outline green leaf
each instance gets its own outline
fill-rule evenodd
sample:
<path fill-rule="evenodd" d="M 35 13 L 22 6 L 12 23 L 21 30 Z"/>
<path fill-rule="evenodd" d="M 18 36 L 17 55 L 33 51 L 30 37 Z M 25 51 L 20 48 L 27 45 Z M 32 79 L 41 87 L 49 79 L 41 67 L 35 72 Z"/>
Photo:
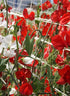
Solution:
<path fill-rule="evenodd" d="M 5 58 L 7 59 L 2 59 L 0 65 L 0 66 L 6 64 L 7 64 L 7 63 L 9 59 L 10 58 Z"/>
<path fill-rule="evenodd" d="M 2 88 L 3 84 L 1 80 L 0 81 L 0 90 Z"/>
<path fill-rule="evenodd" d="M 33 81 L 32 86 L 33 88 L 35 93 L 43 92 L 44 88 L 44 79 L 40 80 L 37 78 L 36 77 Z"/>
<path fill-rule="evenodd" d="M 27 35 L 25 41 L 25 48 L 27 51 L 29 55 L 31 55 L 33 48 L 34 39 L 33 37 L 30 41 L 30 38 L 28 34 Z"/>
<path fill-rule="evenodd" d="M 0 72 L 4 71 L 4 70 L 6 67 L 6 65 L 1 65 L 0 68 Z"/>
<path fill-rule="evenodd" d="M 49 80 L 49 81 L 53 81 L 54 77 L 52 73 L 52 71 L 50 67 L 50 66 L 47 65 L 46 67 L 47 69 L 47 76 Z"/>
<path fill-rule="evenodd" d="M 34 41 L 34 39 L 33 37 L 30 41 L 30 50 L 29 48 L 30 51 L 30 55 L 32 53 Z"/>
<path fill-rule="evenodd" d="M 28 33 L 25 40 L 25 47 L 29 55 L 30 42 L 30 39 L 28 35 Z"/>
<path fill-rule="evenodd" d="M 2 59 L 0 57 L 0 72 L 2 72 L 6 67 L 5 63 L 6 65 L 7 63 L 9 59 L 10 58 Z"/>

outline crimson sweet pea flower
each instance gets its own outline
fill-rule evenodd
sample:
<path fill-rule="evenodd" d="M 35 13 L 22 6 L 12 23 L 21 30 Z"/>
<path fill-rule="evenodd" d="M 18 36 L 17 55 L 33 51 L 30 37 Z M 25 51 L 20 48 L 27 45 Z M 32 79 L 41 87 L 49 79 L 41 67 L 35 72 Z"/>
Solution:
<path fill-rule="evenodd" d="M 52 5 L 49 0 L 48 0 L 41 5 L 43 6 L 41 6 L 43 11 L 48 9 L 49 8 L 53 7 L 52 6 Z"/>
<path fill-rule="evenodd" d="M 21 42 L 21 45 L 24 40 L 27 34 L 27 30 L 26 21 L 24 17 L 21 17 L 17 16 L 17 19 L 16 17 L 15 22 L 18 22 L 18 24 L 16 25 L 21 26 L 21 36 L 18 37 L 20 44 Z M 19 40 L 19 38 L 20 38 L 20 39 Z"/>
<path fill-rule="evenodd" d="M 65 65 L 62 69 L 58 69 L 58 72 L 61 77 L 60 78 L 60 79 L 55 83 L 60 84 L 62 85 L 66 83 L 70 84 L 70 66 L 69 65 Z"/>
<path fill-rule="evenodd" d="M 28 15 L 28 19 L 32 21 L 32 19 L 33 21 L 35 17 L 35 13 L 33 11 L 29 13 L 31 14 Z"/>
<path fill-rule="evenodd" d="M 57 3 L 63 1 L 61 0 L 53 0 L 53 1 L 56 5 Z"/>
<path fill-rule="evenodd" d="M 67 10 L 69 10 L 70 12 L 70 2 L 67 8 Z"/>
<path fill-rule="evenodd" d="M 4 91 L 8 89 L 7 88 L 4 84 L 1 89 L 2 90 Z"/>
<path fill-rule="evenodd" d="M 24 17 L 21 17 L 17 16 L 16 20 L 15 18 L 15 23 L 18 22 L 18 24 L 16 25 L 21 26 L 23 22 L 25 25 L 26 23 L 26 21 Z"/>
<path fill-rule="evenodd" d="M 14 15 L 11 15 L 10 18 L 11 19 L 13 20 L 14 19 Z"/>
<path fill-rule="evenodd" d="M 46 13 L 42 13 L 41 18 L 46 19 L 47 17 Z"/>
<path fill-rule="evenodd" d="M 59 10 L 55 10 L 51 15 L 51 20 L 54 22 L 59 22 L 60 18 Z"/>
<path fill-rule="evenodd" d="M 67 24 L 70 20 L 70 12 L 68 12 L 62 16 L 60 20 L 60 24 L 65 25 L 63 24 Z"/>
<path fill-rule="evenodd" d="M 26 78 L 31 78 L 31 73 L 29 69 L 21 68 L 23 69 L 19 69 L 16 73 L 17 80 L 18 79 L 20 79 L 21 81 L 25 81 L 23 80 L 27 81 Z"/>
<path fill-rule="evenodd" d="M 48 86 L 46 87 L 44 92 L 46 93 L 50 93 L 49 96 L 50 96 L 52 96 L 51 91 L 51 90 L 50 86 Z M 49 95 L 44 94 L 46 95 L 43 96 L 47 96 Z"/>
<path fill-rule="evenodd" d="M 32 19 L 33 21 L 35 17 L 35 13 L 33 11 L 29 13 L 31 14 L 28 14 L 28 12 L 26 8 L 23 10 L 23 17 L 24 15 L 25 19 L 28 19 L 32 21 Z"/>
<path fill-rule="evenodd" d="M 23 21 L 21 31 L 21 38 L 22 36 L 25 40 L 25 38 L 27 34 L 27 27 L 25 23 Z"/>
<path fill-rule="evenodd" d="M 27 20 L 28 16 L 28 12 L 26 8 L 23 10 L 23 15 Z"/>
<path fill-rule="evenodd" d="M 69 0 L 62 0 L 63 8 L 63 9 L 67 10 L 68 4 L 69 6 L 70 2 Z"/>
<path fill-rule="evenodd" d="M 57 57 L 55 61 L 58 65 L 64 65 L 64 59 L 59 55 L 57 55 Z"/>
<path fill-rule="evenodd" d="M 53 36 L 51 41 L 54 47 L 59 50 L 63 50 L 65 48 L 63 47 L 68 47 L 68 46 L 65 40 L 59 35 L 54 35 L 56 36 Z"/>
<path fill-rule="evenodd" d="M 44 91 L 45 93 L 50 93 L 49 96 L 53 96 L 51 94 L 51 89 L 48 78 L 46 76 L 44 84 L 47 86 Z M 45 94 L 44 96 L 48 96 L 49 95 Z"/>
<path fill-rule="evenodd" d="M 27 82 L 26 77 L 25 79 L 25 75 L 22 70 L 20 70 L 15 73 L 17 78 L 18 79 L 22 81 L 24 81 L 24 83 Z"/>
<path fill-rule="evenodd" d="M 3 13 L 0 13 L 0 17 L 4 18 L 2 17 L 4 17 Z"/>
<path fill-rule="evenodd" d="M 23 96 L 26 95 L 24 96 L 28 96 L 32 94 L 33 90 L 32 86 L 28 83 L 25 83 L 21 85 L 19 91 Z"/>

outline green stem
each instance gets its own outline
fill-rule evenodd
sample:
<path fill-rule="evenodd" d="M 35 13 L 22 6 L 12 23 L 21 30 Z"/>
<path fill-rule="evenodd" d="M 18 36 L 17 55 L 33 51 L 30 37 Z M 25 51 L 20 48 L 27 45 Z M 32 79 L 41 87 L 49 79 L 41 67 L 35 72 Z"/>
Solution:
<path fill-rule="evenodd" d="M 17 66 L 17 71 L 18 69 L 18 61 L 19 49 L 18 41 L 17 36 L 17 23 L 14 30 L 15 32 L 16 40 L 16 44 L 17 48 L 16 53 L 17 54 L 15 60 L 16 58 L 15 63 Z"/>
<path fill-rule="evenodd" d="M 6 1 L 6 16 L 7 28 L 7 35 L 8 33 L 8 9 L 7 0 Z"/>
<path fill-rule="evenodd" d="M 39 31 L 41 34 L 41 31 L 36 29 L 37 30 L 35 30 L 31 33 L 30 37 L 31 39 L 32 34 L 36 31 Z"/>
<path fill-rule="evenodd" d="M 48 35 L 49 32 L 52 26 L 53 22 L 50 24 L 50 26 L 44 38 L 44 41 Z"/>
<path fill-rule="evenodd" d="M 17 86 L 19 88 L 18 84 L 11 73 L 9 72 L 10 75 L 12 79 Z"/>

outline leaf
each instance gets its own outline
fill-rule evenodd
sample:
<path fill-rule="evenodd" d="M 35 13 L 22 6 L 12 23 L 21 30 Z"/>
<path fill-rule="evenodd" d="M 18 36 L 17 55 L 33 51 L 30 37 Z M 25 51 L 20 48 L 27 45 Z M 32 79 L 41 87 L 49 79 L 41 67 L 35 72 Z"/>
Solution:
<path fill-rule="evenodd" d="M 34 39 L 33 37 L 30 41 L 30 38 L 28 34 L 27 35 L 25 41 L 25 48 L 27 51 L 29 55 L 31 55 L 33 48 Z"/>
<path fill-rule="evenodd" d="M 36 77 L 33 81 L 32 86 L 33 88 L 35 93 L 43 92 L 44 88 L 44 79 L 40 80 L 37 78 Z"/>
<path fill-rule="evenodd" d="M 28 33 L 25 40 L 25 48 L 27 51 L 29 55 L 30 55 L 29 49 L 30 51 L 29 47 L 30 49 L 30 36 L 29 38 Z"/>
<path fill-rule="evenodd" d="M 47 76 L 50 82 L 52 80 L 53 82 L 54 77 L 52 73 L 52 70 L 51 69 L 48 65 L 46 66 L 47 70 Z"/>
<path fill-rule="evenodd" d="M 4 71 L 4 70 L 6 67 L 6 65 L 1 65 L 0 68 L 0 72 Z"/>
<path fill-rule="evenodd" d="M 2 59 L 0 65 L 0 66 L 6 64 L 7 64 L 7 63 L 9 59 L 10 58 L 5 58 L 7 59 Z"/>
<path fill-rule="evenodd" d="M 33 37 L 30 41 L 30 55 L 32 53 L 34 41 L 34 39 Z"/>
<path fill-rule="evenodd" d="M 3 85 L 1 79 L 0 82 L 0 89 L 1 89 Z"/>

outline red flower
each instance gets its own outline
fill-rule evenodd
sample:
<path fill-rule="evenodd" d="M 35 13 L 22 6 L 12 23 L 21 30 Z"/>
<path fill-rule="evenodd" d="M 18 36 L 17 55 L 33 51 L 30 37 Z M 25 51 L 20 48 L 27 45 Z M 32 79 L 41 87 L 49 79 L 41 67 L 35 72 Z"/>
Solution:
<path fill-rule="evenodd" d="M 47 17 L 46 13 L 44 13 L 41 15 L 41 19 L 42 18 L 46 19 Z"/>
<path fill-rule="evenodd" d="M 35 16 L 35 13 L 33 12 L 34 11 L 30 12 L 29 16 L 28 13 L 27 9 L 24 9 L 23 12 L 23 16 L 27 19 L 32 20 L 30 21 L 34 20 Z"/>
<path fill-rule="evenodd" d="M 3 13 L 0 13 L 0 17 L 4 18 L 2 17 L 4 17 Z"/>
<path fill-rule="evenodd" d="M 32 94 L 33 90 L 32 86 L 28 83 L 24 83 L 26 84 L 22 84 L 20 87 L 19 92 L 23 95 L 28 96 Z"/>
<path fill-rule="evenodd" d="M 17 78 L 18 79 L 22 81 L 27 82 L 26 77 L 25 79 L 25 74 L 24 74 L 22 69 L 21 69 L 15 73 Z"/>
<path fill-rule="evenodd" d="M 3 87 L 0 89 L 4 91 L 8 89 L 7 88 L 4 84 Z"/>
<path fill-rule="evenodd" d="M 64 64 L 64 62 L 63 58 L 59 55 L 57 55 L 57 57 L 55 61 L 57 64 L 62 65 Z"/>
<path fill-rule="evenodd" d="M 12 15 L 11 14 L 10 19 L 14 19 L 14 15 Z"/>
<path fill-rule="evenodd" d="M 57 3 L 63 1 L 61 0 L 53 0 L 53 1 L 56 5 Z"/>
<path fill-rule="evenodd" d="M 25 69 L 24 72 L 24 73 L 27 78 L 31 78 L 31 73 L 29 69 Z"/>
<path fill-rule="evenodd" d="M 22 40 L 24 40 L 26 36 L 27 34 L 27 27 L 25 23 L 22 24 L 21 33 L 21 37 L 23 37 L 24 39 Z"/>
<path fill-rule="evenodd" d="M 52 3 L 51 5 L 50 1 L 47 0 L 47 1 L 42 4 L 42 6 L 41 6 L 43 11 L 48 9 L 49 8 L 53 7 L 52 6 Z"/>
<path fill-rule="evenodd" d="M 70 1 L 68 0 L 62 0 L 63 7 L 66 11 L 67 9 L 67 8 L 70 3 Z"/>
<path fill-rule="evenodd" d="M 61 25 L 66 24 L 70 21 L 70 12 L 68 12 L 62 16 L 60 20 L 60 24 L 63 24 Z"/>
<path fill-rule="evenodd" d="M 50 86 L 47 86 L 45 89 L 45 93 L 50 93 L 49 96 L 53 96 L 51 95 L 51 91 Z M 47 96 L 49 95 L 45 95 L 43 96 Z"/>
<path fill-rule="evenodd" d="M 46 13 L 42 13 L 41 18 L 46 19 L 50 19 L 50 15 L 48 13 L 46 16 Z"/>
<path fill-rule="evenodd" d="M 51 20 L 54 22 L 59 22 L 60 18 L 60 15 L 58 10 L 55 10 L 51 15 Z"/>
<path fill-rule="evenodd" d="M 15 18 L 15 23 L 18 22 L 18 24 L 16 25 L 21 26 L 23 23 L 26 24 L 26 19 L 25 21 L 24 17 L 21 17 L 17 16 L 16 20 Z"/>
<path fill-rule="evenodd" d="M 61 77 L 56 83 L 61 85 L 65 84 L 65 82 L 63 78 Z"/>
<path fill-rule="evenodd" d="M 67 5 L 67 10 L 70 10 L 70 2 L 68 6 Z"/>
<path fill-rule="evenodd" d="M 60 69 L 58 69 L 58 72 L 61 77 L 56 83 L 59 84 L 63 84 L 67 83 L 70 84 L 70 66 L 69 65 L 65 65 L 64 68 Z"/>
<path fill-rule="evenodd" d="M 68 47 L 66 43 L 66 41 L 64 41 L 64 39 L 59 35 L 55 35 L 54 38 L 53 36 L 51 41 L 53 45 L 56 49 L 61 50 L 65 48 L 63 47 Z"/>
<path fill-rule="evenodd" d="M 46 16 L 47 19 L 50 19 L 50 15 L 48 13 Z"/>
<path fill-rule="evenodd" d="M 31 78 L 31 73 L 29 69 L 21 68 L 23 69 L 19 69 L 16 73 L 16 74 L 17 79 L 21 79 L 19 80 L 23 81 L 25 80 L 26 82 L 26 78 Z"/>
<path fill-rule="evenodd" d="M 28 15 L 28 19 L 32 21 L 32 19 L 33 21 L 35 17 L 35 13 L 33 11 Z"/>
<path fill-rule="evenodd" d="M 9 57 L 9 62 L 13 63 L 14 65 L 14 58 L 16 57 L 11 57 L 10 59 Z"/>
<path fill-rule="evenodd" d="M 23 15 L 27 20 L 28 18 L 28 12 L 26 8 L 23 10 Z"/>

